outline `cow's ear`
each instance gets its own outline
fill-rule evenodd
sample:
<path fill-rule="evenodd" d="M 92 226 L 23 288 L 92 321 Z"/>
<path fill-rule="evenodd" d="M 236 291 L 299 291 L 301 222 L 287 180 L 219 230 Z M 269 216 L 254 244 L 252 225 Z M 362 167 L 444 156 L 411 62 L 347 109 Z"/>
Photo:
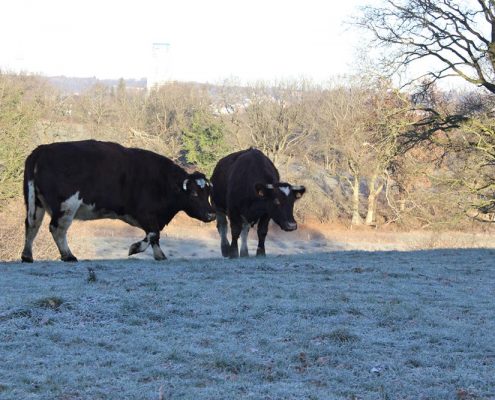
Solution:
<path fill-rule="evenodd" d="M 269 197 L 272 192 L 274 188 L 275 187 L 271 184 L 256 183 L 255 186 L 256 195 L 259 197 L 263 198 L 264 197 Z"/>
<path fill-rule="evenodd" d="M 304 186 L 292 186 L 291 189 L 294 194 L 294 195 L 296 198 L 297 199 L 301 198 L 304 194 L 306 190 Z"/>

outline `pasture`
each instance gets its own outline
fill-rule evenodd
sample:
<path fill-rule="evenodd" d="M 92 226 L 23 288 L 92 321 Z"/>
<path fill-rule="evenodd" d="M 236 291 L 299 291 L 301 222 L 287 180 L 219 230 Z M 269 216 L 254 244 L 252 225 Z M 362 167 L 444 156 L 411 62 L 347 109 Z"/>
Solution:
<path fill-rule="evenodd" d="M 483 249 L 438 249 L 419 251 L 338 251 L 231 261 L 215 258 L 174 259 L 164 262 L 142 259 L 95 260 L 70 264 L 40 260 L 30 265 L 13 262 L 0 264 L 0 399 L 302 399 L 495 399 L 495 251 Z"/>

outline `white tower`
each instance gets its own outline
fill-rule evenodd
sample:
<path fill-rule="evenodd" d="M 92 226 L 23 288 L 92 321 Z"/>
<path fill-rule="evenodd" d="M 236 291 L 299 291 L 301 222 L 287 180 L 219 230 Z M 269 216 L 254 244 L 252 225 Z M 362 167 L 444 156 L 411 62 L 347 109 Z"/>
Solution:
<path fill-rule="evenodd" d="M 147 79 L 147 88 L 148 90 L 159 87 L 165 84 L 171 80 L 171 68 L 170 45 L 169 43 L 157 42 L 152 44 L 152 51 L 151 70 L 149 75 Z"/>

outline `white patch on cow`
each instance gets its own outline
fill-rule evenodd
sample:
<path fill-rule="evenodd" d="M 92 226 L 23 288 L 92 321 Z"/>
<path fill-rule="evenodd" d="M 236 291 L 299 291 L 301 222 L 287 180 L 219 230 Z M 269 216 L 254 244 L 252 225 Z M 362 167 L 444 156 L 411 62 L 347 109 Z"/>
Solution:
<path fill-rule="evenodd" d="M 292 188 L 292 190 L 298 191 L 304 189 L 304 186 L 296 185 L 298 186 L 294 186 L 290 187 Z"/>
<path fill-rule="evenodd" d="M 248 253 L 248 247 L 247 242 L 250 226 L 251 225 L 247 222 L 243 222 L 242 226 L 241 235 L 241 253 Z"/>
<path fill-rule="evenodd" d="M 146 250 L 149 246 L 150 245 L 149 240 L 149 239 L 145 240 L 142 240 L 139 245 L 139 251 L 142 252 Z"/>
<path fill-rule="evenodd" d="M 35 211 L 34 217 L 32 223 L 29 223 L 26 228 L 25 237 L 25 243 L 22 255 L 29 258 L 32 257 L 32 245 L 42 223 L 45 211 L 43 207 L 38 207 Z"/>
<path fill-rule="evenodd" d="M 159 245 L 160 244 L 155 243 L 153 244 L 152 245 L 153 255 L 155 260 L 162 260 L 166 259 L 166 257 Z M 152 232 L 150 233 L 147 235 L 149 243 L 155 236 L 156 238 L 157 234 Z"/>
<path fill-rule="evenodd" d="M 79 191 L 60 204 L 60 208 L 62 215 L 58 218 L 56 227 L 50 227 L 50 230 L 60 252 L 63 257 L 73 256 L 67 242 L 67 231 L 73 220 L 79 208 L 82 203 L 82 199 L 79 198 Z"/>
<path fill-rule="evenodd" d="M 220 235 L 222 248 L 225 248 L 229 246 L 229 243 L 227 235 L 228 229 L 228 223 L 227 218 L 225 213 L 218 211 L 216 213 L 217 229 Z"/>
<path fill-rule="evenodd" d="M 51 232 L 54 240 L 62 256 L 67 256 L 72 253 L 71 252 L 67 242 L 66 232 L 67 234 L 67 228 L 59 226 L 58 227 L 52 230 Z"/>
<path fill-rule="evenodd" d="M 76 193 L 63 202 L 61 204 L 60 208 L 62 212 L 66 215 L 72 215 L 73 218 L 83 202 L 79 197 L 79 191 L 76 192 Z"/>
<path fill-rule="evenodd" d="M 99 218 L 98 213 L 95 212 L 95 204 L 86 204 L 82 202 L 76 213 L 74 218 L 76 219 L 85 220 L 90 220 L 97 219 Z"/>
<path fill-rule="evenodd" d="M 140 227 L 140 225 L 135 218 L 129 215 L 120 215 L 113 211 L 102 209 L 98 209 L 95 203 L 91 204 L 87 204 L 82 202 L 75 215 L 73 219 L 84 220 L 89 220 L 106 219 L 104 218 L 113 219 L 118 219 L 123 221 L 131 225 L 136 227 Z"/>
<path fill-rule="evenodd" d="M 153 234 L 153 236 L 156 234 L 149 233 L 146 238 L 146 240 L 142 240 L 139 245 L 139 250 L 140 252 L 144 252 L 149 246 L 150 244 L 150 240 Z"/>
<path fill-rule="evenodd" d="M 281 192 L 282 192 L 288 197 L 290 194 L 291 189 L 287 186 L 280 186 L 279 188 Z"/>
<path fill-rule="evenodd" d="M 155 260 L 165 260 L 166 258 L 165 254 L 163 252 L 158 244 L 154 244 L 152 245 L 153 255 Z"/>
<path fill-rule="evenodd" d="M 220 235 L 223 240 L 223 238 L 227 239 L 228 224 L 227 219 L 225 214 L 217 211 L 216 215 L 217 223 L 217 228 Z"/>
<path fill-rule="evenodd" d="M 271 184 L 266 184 L 265 186 L 267 187 L 265 188 L 272 189 L 275 187 Z"/>
<path fill-rule="evenodd" d="M 35 207 L 35 191 L 34 182 L 35 181 L 32 180 L 28 181 L 28 192 L 27 196 L 28 204 L 28 213 L 27 211 L 28 225 L 32 226 L 34 221 L 36 205 Z"/>
<path fill-rule="evenodd" d="M 187 184 L 189 180 L 190 179 L 185 179 L 183 183 L 183 190 L 186 191 L 187 191 Z"/>
<path fill-rule="evenodd" d="M 201 178 L 202 179 L 196 179 L 196 182 L 198 186 L 202 189 L 205 187 L 206 183 L 206 181 L 205 180 Z"/>

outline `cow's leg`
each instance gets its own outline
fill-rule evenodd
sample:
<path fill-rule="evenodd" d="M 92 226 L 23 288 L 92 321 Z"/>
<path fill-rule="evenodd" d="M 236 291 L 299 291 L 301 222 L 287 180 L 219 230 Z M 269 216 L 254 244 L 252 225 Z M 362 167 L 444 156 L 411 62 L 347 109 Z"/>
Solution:
<path fill-rule="evenodd" d="M 143 252 L 149 247 L 150 243 L 150 234 L 147 234 L 143 240 L 134 243 L 130 246 L 128 254 L 130 256 L 138 253 Z"/>
<path fill-rule="evenodd" d="M 216 215 L 217 225 L 217 229 L 220 235 L 221 239 L 221 252 L 223 257 L 227 257 L 229 256 L 229 252 L 230 244 L 227 237 L 228 225 L 227 217 L 226 214 L 221 212 L 217 211 Z"/>
<path fill-rule="evenodd" d="M 67 242 L 67 232 L 72 222 L 77 211 L 82 203 L 82 201 L 79 197 L 79 192 L 76 193 L 60 204 L 60 207 L 53 207 L 53 209 L 58 210 L 52 214 L 52 218 L 49 227 L 55 242 L 61 255 L 61 260 L 67 262 L 76 262 L 77 258 L 72 253 Z"/>
<path fill-rule="evenodd" d="M 70 225 L 72 223 L 73 217 L 67 216 L 68 215 L 58 216 L 54 215 L 51 220 L 49 228 L 55 242 L 57 246 L 61 256 L 61 260 L 67 262 L 77 262 L 77 258 L 73 255 L 68 245 L 67 240 L 67 232 Z"/>
<path fill-rule="evenodd" d="M 249 256 L 247 240 L 250 227 L 250 224 L 246 222 L 242 222 L 241 239 L 241 245 L 240 256 L 243 257 L 247 257 Z"/>
<path fill-rule="evenodd" d="M 258 244 L 256 256 L 265 256 L 265 239 L 267 235 L 269 222 L 270 218 L 268 216 L 264 216 L 259 220 L 257 229 L 258 235 Z"/>
<path fill-rule="evenodd" d="M 238 239 L 242 230 L 242 223 L 241 221 L 237 221 L 230 219 L 231 229 L 231 236 L 232 236 L 229 254 L 229 258 L 238 258 L 239 256 L 238 245 Z"/>
<path fill-rule="evenodd" d="M 21 258 L 23 262 L 33 262 L 32 249 L 33 242 L 37 234 L 42 223 L 45 212 L 44 208 L 41 206 L 36 206 L 34 212 L 26 217 L 25 224 L 25 243 L 24 248 L 22 252 Z"/>
<path fill-rule="evenodd" d="M 156 232 L 150 232 L 148 235 L 150 244 L 151 244 L 153 252 L 154 259 L 157 260 L 166 260 L 167 258 L 161 249 L 159 243 L 160 236 L 160 232 L 158 231 Z"/>

